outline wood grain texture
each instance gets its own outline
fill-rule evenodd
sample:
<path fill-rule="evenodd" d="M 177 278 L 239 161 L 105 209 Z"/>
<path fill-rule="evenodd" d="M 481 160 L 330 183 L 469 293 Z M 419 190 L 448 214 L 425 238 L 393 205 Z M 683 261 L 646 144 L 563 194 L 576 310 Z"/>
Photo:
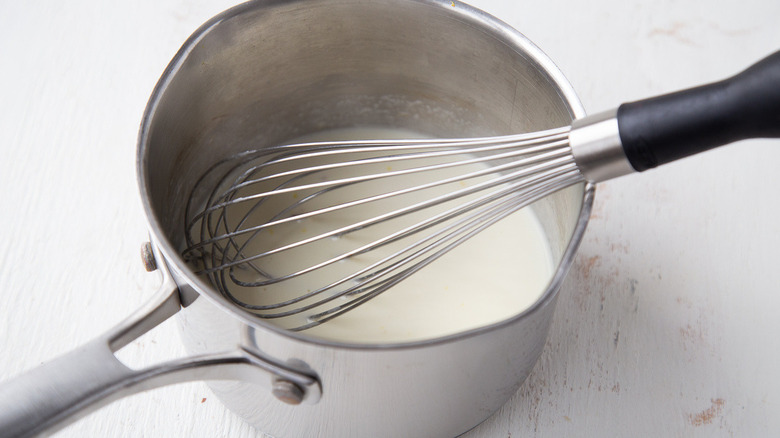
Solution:
<path fill-rule="evenodd" d="M 500 412 L 467 434 L 468 438 L 538 436 L 776 436 L 780 431 L 780 341 L 778 253 L 780 247 L 778 141 L 745 142 L 643 174 L 600 185 L 590 227 L 561 297 L 546 350 L 528 382 Z M 131 312 L 151 295 L 159 279 L 143 271 L 137 252 L 147 235 L 135 180 L 135 139 L 140 116 L 153 85 L 181 43 L 207 18 L 232 5 L 226 1 L 55 2 L 41 1 L 6 3 L 0 16 L 0 149 L 0 379 L 5 379 L 89 340 Z M 780 47 L 780 2 L 765 0 L 695 2 L 618 0 L 524 2 L 472 1 L 526 34 L 556 61 L 578 91 L 587 109 L 593 113 L 632 99 L 723 78 Z M 202 382 L 156 390 L 121 400 L 61 431 L 60 437 L 151 437 L 264 437 L 221 406 Z M 183 354 L 174 325 L 166 323 L 121 351 L 122 359 L 137 365 Z"/>

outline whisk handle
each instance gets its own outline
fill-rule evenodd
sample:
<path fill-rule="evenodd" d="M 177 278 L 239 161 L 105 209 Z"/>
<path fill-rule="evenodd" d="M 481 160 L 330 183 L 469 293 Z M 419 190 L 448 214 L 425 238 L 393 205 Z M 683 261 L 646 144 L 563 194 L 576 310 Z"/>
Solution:
<path fill-rule="evenodd" d="M 617 119 L 620 138 L 626 157 L 636 171 L 642 171 L 732 142 L 749 138 L 780 138 L 780 50 L 760 61 L 733 77 L 717 82 L 656 97 L 623 104 L 618 108 Z"/>

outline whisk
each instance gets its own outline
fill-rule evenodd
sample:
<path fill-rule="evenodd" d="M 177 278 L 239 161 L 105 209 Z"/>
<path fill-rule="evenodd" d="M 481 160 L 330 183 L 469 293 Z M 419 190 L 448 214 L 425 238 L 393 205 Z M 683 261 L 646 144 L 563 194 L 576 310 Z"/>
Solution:
<path fill-rule="evenodd" d="M 396 285 L 492 224 L 554 192 L 585 181 L 598 182 L 650 168 L 744 138 L 780 137 L 780 51 L 729 79 L 675 93 L 621 105 L 615 110 L 577 120 L 572 125 L 533 133 L 481 138 L 333 141 L 292 144 L 246 151 L 214 164 L 198 181 L 187 204 L 185 258 L 229 300 L 261 317 L 287 320 L 285 327 L 295 331 L 311 328 L 352 310 Z"/>

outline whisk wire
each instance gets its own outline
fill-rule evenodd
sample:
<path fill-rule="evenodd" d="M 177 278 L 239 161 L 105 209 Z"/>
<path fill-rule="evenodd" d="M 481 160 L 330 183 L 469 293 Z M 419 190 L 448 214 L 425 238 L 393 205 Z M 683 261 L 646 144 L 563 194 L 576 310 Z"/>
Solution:
<path fill-rule="evenodd" d="M 450 241 L 446 246 L 419 260 L 417 257 L 409 256 L 405 261 L 416 260 L 410 267 L 402 269 L 401 263 L 384 268 L 388 272 L 396 272 L 391 278 L 385 279 L 375 286 L 368 288 L 368 292 L 349 302 L 309 316 L 309 323 L 301 326 L 290 328 L 294 331 L 304 330 L 323 323 L 357 307 L 367 301 L 377 296 L 436 260 L 491 225 L 542 197 L 557 190 L 553 185 L 537 192 L 529 193 L 527 197 L 521 198 L 504 206 L 500 209 L 495 209 L 490 216 L 485 215 L 475 218 L 471 223 L 464 225 L 462 229 L 452 233 L 444 238 L 435 242 L 436 247 L 441 246 Z M 569 178 L 562 180 L 563 184 L 569 185 L 581 181 L 579 174 L 572 173 Z M 425 248 L 427 252 L 433 251 L 435 247 Z"/>
<path fill-rule="evenodd" d="M 345 169 L 350 167 L 401 162 L 411 160 L 428 160 L 479 153 L 483 154 L 487 152 L 505 149 L 514 149 L 506 153 L 455 162 L 438 162 L 432 165 L 349 178 L 349 181 L 354 182 L 387 178 L 484 162 L 543 152 L 558 146 L 568 144 L 567 137 L 561 134 L 544 140 L 538 139 L 497 143 L 490 143 L 490 147 L 482 146 L 464 149 L 462 146 L 486 144 L 481 142 L 434 143 L 434 148 L 447 146 L 445 150 L 388 155 L 351 160 L 294 169 L 276 173 L 253 179 L 246 179 L 230 188 L 235 191 L 250 185 L 275 179 L 313 172 Z M 399 149 L 399 146 L 387 147 L 382 146 L 348 149 L 342 148 L 318 150 L 314 152 L 302 153 L 278 159 L 268 160 L 252 168 L 253 173 L 261 170 L 262 168 L 293 160 L 311 161 L 317 158 L 339 154 L 380 153 L 385 154 Z M 326 182 L 281 189 L 276 189 L 234 200 L 237 202 L 242 202 L 273 195 L 279 195 L 297 190 L 304 190 L 327 186 Z M 410 143 L 404 149 L 414 148 L 419 150 L 420 144 Z M 217 204 L 213 208 L 221 208 L 222 204 Z"/>
<path fill-rule="evenodd" d="M 529 135 L 477 139 L 323 142 L 287 145 L 245 152 L 211 166 L 197 182 L 188 201 L 185 219 L 187 234 L 184 255 L 188 260 L 199 261 L 197 273 L 203 275 L 229 300 L 263 318 L 291 318 L 290 330 L 305 330 L 333 319 L 365 303 L 412 275 L 499 220 L 549 194 L 584 180 L 572 156 L 568 140 L 568 127 Z M 388 223 L 442 205 L 447 205 L 443 211 L 429 213 L 421 219 L 317 262 L 278 273 L 261 263 L 262 259 L 301 249 L 329 238 L 340 238 L 380 224 Z M 409 194 L 447 187 L 469 181 L 470 185 L 438 194 L 385 211 L 380 210 L 364 218 L 298 239 L 282 241 L 267 248 L 254 248 L 263 231 L 324 217 L 337 212 L 377 205 Z M 271 301 L 236 295 L 233 289 L 238 286 L 258 295 L 260 289 L 300 278 L 354 258 L 398 243 L 402 245 L 310 291 Z M 444 176 L 390 190 L 386 190 L 328 204 L 327 199 L 369 182 L 404 180 L 413 175 L 428 175 L 443 170 L 452 171 L 460 166 L 467 170 L 453 176 Z M 351 169 L 373 169 L 377 166 L 388 166 L 383 171 L 344 175 Z M 420 164 L 392 170 L 389 165 L 416 162 Z M 332 162 L 309 164 L 314 159 L 336 160 Z M 277 209 L 274 199 L 285 200 Z M 211 190 L 202 189 L 215 180 Z M 291 202 L 286 201 L 285 194 L 294 196 Z M 341 176 L 330 179 L 329 171 Z M 252 219 L 264 213 L 263 220 Z M 481 166 L 474 171 L 468 166 Z"/>
<path fill-rule="evenodd" d="M 475 193 L 488 188 L 503 184 L 521 177 L 531 176 L 537 173 L 542 176 L 552 172 L 548 169 L 567 161 L 568 157 L 560 157 L 520 169 L 520 170 L 443 195 L 426 200 L 361 221 L 285 245 L 238 260 L 226 262 L 214 268 L 204 270 L 198 273 L 208 273 L 221 269 L 228 268 L 275 254 L 283 252 L 327 238 L 340 235 L 400 216 L 408 214 L 455 199 Z M 193 246 L 192 249 L 247 233 L 257 231 L 274 226 L 296 221 L 354 206 L 432 187 L 440 184 L 432 183 L 406 189 L 388 192 L 383 194 L 344 203 L 276 221 L 268 222 L 241 230 L 229 232 L 212 238 L 200 244 Z M 292 275 L 300 275 L 323 266 L 318 265 Z M 286 280 L 289 276 L 276 278 L 276 281 Z M 462 178 L 447 180 L 451 182 L 461 180 Z M 530 179 L 527 183 L 533 183 L 535 179 Z M 266 284 L 255 284 L 252 286 L 260 286 Z"/>
<path fill-rule="evenodd" d="M 513 168 L 522 167 L 525 174 L 530 174 L 542 169 L 551 167 L 569 159 L 570 153 L 566 148 L 559 146 L 565 146 L 566 142 L 560 141 L 552 144 L 558 148 L 534 156 L 489 168 L 404 189 L 392 191 L 354 200 L 292 216 L 282 219 L 274 220 L 250 227 L 215 236 L 190 246 L 186 251 L 191 251 L 216 242 L 267 228 L 316 216 L 376 201 L 456 182 L 509 170 Z M 359 178 L 344 178 L 307 185 L 275 189 L 254 195 L 233 200 L 231 203 L 222 203 L 209 208 L 211 210 L 223 209 L 233 204 L 252 200 L 261 201 L 270 196 L 301 190 L 311 189 L 331 186 L 340 187 L 368 180 L 376 180 L 370 176 Z M 506 182 L 506 178 L 498 178 L 486 183 L 480 184 L 447 196 L 446 200 L 470 194 L 489 186 L 497 185 Z M 399 173 L 395 176 L 441 169 L 445 167 L 439 165 L 411 169 L 407 172 Z M 421 202 L 413 207 L 433 205 L 429 202 Z M 411 208 L 397 213 L 402 214 L 415 210 Z M 350 232 L 350 227 L 346 227 L 338 232 Z M 469 162 L 470 165 L 484 160 Z M 289 211 L 294 206 L 290 206 L 285 210 Z M 387 218 L 378 216 L 379 220 Z M 320 194 L 311 195 L 308 199 Z M 322 170 L 317 168 L 311 172 Z M 532 164 L 539 164 L 535 168 Z M 506 158 L 502 156 L 497 158 Z"/>
<path fill-rule="evenodd" d="M 403 260 L 385 268 L 374 270 L 396 258 L 432 240 L 439 244 L 446 240 L 448 233 L 463 231 L 456 228 L 465 223 L 472 222 L 469 226 L 480 223 L 482 218 L 490 214 L 496 207 L 489 205 L 486 209 L 473 212 L 447 227 L 427 236 L 392 254 L 339 281 L 318 290 L 278 304 L 251 307 L 255 310 L 266 310 L 281 307 L 304 300 L 355 278 L 363 275 L 367 272 L 372 272 L 372 276 L 377 276 L 382 274 L 384 270 L 391 269 L 395 266 L 419 255 L 419 253 L 410 254 Z M 370 251 L 388 243 L 388 241 L 401 239 L 437 224 L 462 215 L 462 211 L 467 211 L 503 199 L 508 193 L 516 192 L 519 184 L 527 184 L 524 182 L 511 185 L 501 190 L 482 197 L 466 204 L 462 204 L 386 237 L 372 242 L 354 250 L 323 262 L 311 270 L 315 270 L 364 252 Z M 248 287 L 264 286 L 271 283 L 261 282 L 263 283 L 241 283 Z M 307 273 L 300 271 L 290 274 L 290 277 L 299 276 Z M 544 175 L 548 179 L 553 177 L 550 175 Z M 535 195 L 532 190 L 528 195 Z M 516 202 L 511 199 L 505 202 Z M 352 289 L 345 292 L 353 293 Z"/>
<path fill-rule="evenodd" d="M 223 199 L 246 186 L 274 178 L 285 177 L 317 170 L 324 170 L 347 167 L 358 164 L 370 164 L 377 161 L 353 162 L 349 164 L 344 161 L 321 166 L 301 168 L 290 171 L 274 173 L 260 179 L 248 180 L 250 175 L 272 165 L 276 165 L 293 160 L 311 160 L 320 157 L 341 154 L 353 154 L 361 152 L 382 153 L 399 150 L 418 149 L 422 146 L 433 148 L 445 147 L 449 150 L 432 153 L 386 156 L 374 160 L 387 161 L 397 161 L 401 159 L 416 159 L 468 154 L 474 152 L 486 153 L 493 150 L 509 148 L 524 148 L 519 151 L 526 155 L 556 146 L 553 142 L 559 140 L 567 141 L 568 128 L 558 128 L 536 133 L 499 137 L 489 137 L 474 139 L 417 139 L 390 141 L 383 140 L 373 141 L 319 142 L 286 145 L 240 153 L 236 157 L 240 162 L 223 175 L 223 179 L 218 183 L 217 187 L 239 167 L 264 156 L 278 154 L 277 156 L 250 167 L 239 176 L 231 187 L 224 192 Z M 193 222 L 207 212 L 226 206 L 211 199 L 208 204 L 210 207 L 192 218 Z M 237 199 L 232 202 L 239 202 L 269 195 L 261 193 L 244 199 Z M 461 148 L 476 145 L 484 145 L 479 148 L 467 149 Z M 227 159 L 213 166 L 206 173 L 210 172 Z M 542 142 L 539 149 L 529 147 Z M 280 194 L 286 191 L 274 190 L 272 194 Z M 300 151 L 285 151 L 286 148 L 300 149 Z M 384 174 L 373 178 L 389 176 Z M 462 165 L 462 162 L 454 165 Z"/>
<path fill-rule="evenodd" d="M 511 198 L 472 214 L 447 228 L 371 265 L 349 277 L 293 300 L 275 305 L 257 306 L 247 306 L 252 310 L 269 310 L 286 306 L 325 292 L 368 271 L 374 271 L 370 277 L 346 289 L 330 294 L 318 301 L 294 309 L 276 313 L 257 315 L 263 318 L 276 318 L 285 317 L 305 312 L 347 295 L 357 295 L 348 302 L 309 316 L 309 322 L 303 325 L 289 328 L 293 330 L 304 330 L 325 322 L 346 312 L 373 298 L 442 256 L 482 230 L 537 199 L 559 189 L 557 184 L 541 186 L 522 194 Z M 576 169 L 571 169 L 562 175 L 559 184 L 568 185 L 581 181 L 581 177 Z M 372 270 L 429 241 L 432 243 L 377 271 Z M 388 273 L 395 273 L 388 278 L 382 278 Z M 410 268 L 401 268 L 410 263 Z"/>

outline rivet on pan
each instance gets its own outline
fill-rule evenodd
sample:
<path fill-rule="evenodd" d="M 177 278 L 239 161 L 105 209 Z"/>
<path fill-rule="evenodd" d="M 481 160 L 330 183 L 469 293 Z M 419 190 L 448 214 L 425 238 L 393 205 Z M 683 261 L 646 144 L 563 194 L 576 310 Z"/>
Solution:
<path fill-rule="evenodd" d="M 304 393 L 303 389 L 299 385 L 287 380 L 276 380 L 273 385 L 272 392 L 275 397 L 285 403 L 292 405 L 298 405 L 303 401 Z"/>
<path fill-rule="evenodd" d="M 146 241 L 141 248 L 141 255 L 142 261 L 146 271 L 151 272 L 155 271 L 157 268 L 156 262 L 152 248 L 151 243 Z"/>

